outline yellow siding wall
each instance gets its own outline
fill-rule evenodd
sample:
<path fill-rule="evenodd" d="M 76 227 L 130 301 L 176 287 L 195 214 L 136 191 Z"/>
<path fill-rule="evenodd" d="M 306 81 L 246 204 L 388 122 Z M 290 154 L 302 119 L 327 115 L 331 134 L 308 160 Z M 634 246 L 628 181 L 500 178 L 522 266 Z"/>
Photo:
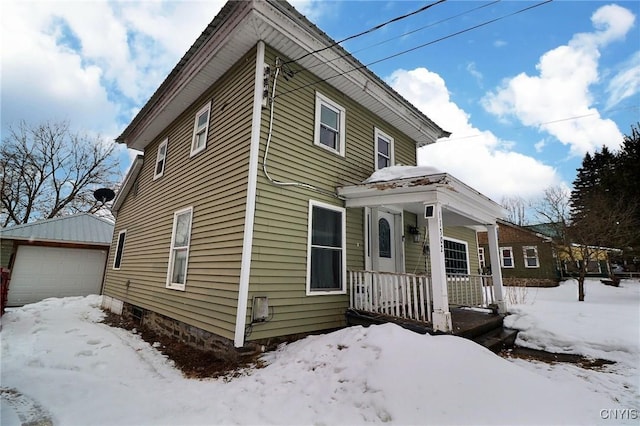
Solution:
<path fill-rule="evenodd" d="M 159 313 L 231 339 L 234 335 L 245 210 L 254 84 L 255 54 L 254 50 L 249 53 L 207 91 L 146 148 L 144 164 L 133 190 L 129 193 L 119 212 L 108 264 L 104 294 Z M 174 211 L 193 206 L 191 241 L 185 291 L 165 289 Z M 189 157 L 196 111 L 212 99 L 207 147 L 197 155 Z M 167 136 L 169 139 L 164 177 L 153 180 L 157 147 Z M 127 230 L 121 270 L 112 270 L 114 252 L 119 231 Z"/>
<path fill-rule="evenodd" d="M 374 172 L 374 126 L 395 139 L 395 162 L 407 165 L 416 165 L 416 154 L 414 142 L 339 92 L 322 83 L 296 90 L 287 94 L 282 93 L 319 81 L 317 77 L 304 70 L 288 81 L 282 78 L 278 79 L 278 91 L 275 106 L 273 133 L 268 158 L 268 172 L 276 180 L 290 182 L 295 181 L 310 184 L 332 193 L 337 187 L 361 182 Z M 345 325 L 344 313 L 348 305 L 348 295 L 306 295 L 307 237 L 308 207 L 310 199 L 342 207 L 344 203 L 339 199 L 303 188 L 275 186 L 268 181 L 260 168 L 258 175 L 258 186 L 247 325 L 251 320 L 251 301 L 254 296 L 268 296 L 273 318 L 269 322 L 254 324 L 249 340 L 282 335 L 310 332 Z M 314 145 L 315 90 L 317 90 L 346 109 L 346 156 L 342 157 Z M 347 269 L 364 270 L 364 213 L 362 208 L 347 209 Z M 268 110 L 264 109 L 262 119 L 262 135 L 260 147 L 260 165 L 263 158 L 268 129 Z M 273 65 L 277 53 L 267 48 L 266 62 Z"/>

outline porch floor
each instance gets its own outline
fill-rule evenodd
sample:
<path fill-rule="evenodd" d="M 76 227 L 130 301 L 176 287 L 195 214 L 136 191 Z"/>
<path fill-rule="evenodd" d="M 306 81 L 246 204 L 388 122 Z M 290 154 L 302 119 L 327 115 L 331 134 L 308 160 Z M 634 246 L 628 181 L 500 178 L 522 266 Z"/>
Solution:
<path fill-rule="evenodd" d="M 493 330 L 502 328 L 504 315 L 465 308 L 450 308 L 453 331 L 451 334 L 471 339 L 485 334 Z M 367 326 L 373 324 L 380 324 L 392 322 L 412 331 L 422 334 L 446 334 L 441 332 L 433 330 L 431 323 L 427 323 L 384 315 L 349 309 L 346 313 L 347 323 L 350 325 L 362 325 Z"/>

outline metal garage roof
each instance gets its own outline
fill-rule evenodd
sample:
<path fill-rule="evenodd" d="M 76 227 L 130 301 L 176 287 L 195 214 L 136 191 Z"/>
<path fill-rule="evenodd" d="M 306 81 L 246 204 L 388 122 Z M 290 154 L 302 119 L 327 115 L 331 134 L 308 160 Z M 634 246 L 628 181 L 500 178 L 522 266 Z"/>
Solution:
<path fill-rule="evenodd" d="M 44 220 L 34 222 L 0 229 L 0 237 L 3 239 L 11 239 L 35 241 L 41 241 L 75 243 L 83 243 L 110 246 L 114 229 L 114 224 L 107 220 L 88 213 L 76 214 L 78 215 L 67 216 Z"/>

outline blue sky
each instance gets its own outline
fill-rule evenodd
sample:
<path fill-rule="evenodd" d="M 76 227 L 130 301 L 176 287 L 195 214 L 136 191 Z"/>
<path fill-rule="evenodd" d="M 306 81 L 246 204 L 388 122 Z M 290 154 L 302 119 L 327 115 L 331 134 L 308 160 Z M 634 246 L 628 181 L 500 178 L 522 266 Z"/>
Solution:
<path fill-rule="evenodd" d="M 452 137 L 420 150 L 418 164 L 434 166 L 450 173 L 499 202 L 504 196 L 538 197 L 547 186 L 571 184 L 584 153 L 605 145 L 615 149 L 640 117 L 640 2 L 556 1 L 519 13 L 515 12 L 540 2 L 514 1 L 448 1 L 343 45 L 365 65 L 429 42 L 426 47 L 371 65 L 371 69 L 442 127 L 452 132 Z M 76 129 L 99 134 L 108 141 L 116 138 L 222 6 L 222 1 L 205 2 L 19 1 L 8 0 L 0 5 L 2 32 L 2 136 L 19 121 L 69 120 Z M 429 2 L 399 1 L 303 1 L 292 2 L 298 9 L 336 41 L 398 16 L 417 10 Z M 119 147 L 124 172 L 130 163 L 131 153 Z M 502 19 L 475 29 L 468 29 L 498 18 Z"/>

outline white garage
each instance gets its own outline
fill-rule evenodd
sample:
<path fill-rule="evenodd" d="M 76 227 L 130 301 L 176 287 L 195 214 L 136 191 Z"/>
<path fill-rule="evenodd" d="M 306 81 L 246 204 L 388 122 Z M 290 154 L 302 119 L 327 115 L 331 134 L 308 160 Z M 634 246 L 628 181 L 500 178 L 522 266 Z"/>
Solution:
<path fill-rule="evenodd" d="M 11 249 L 11 255 L 8 264 L 1 266 L 10 268 L 10 276 L 7 306 L 11 307 L 37 302 L 50 297 L 84 296 L 91 294 L 100 294 L 105 267 L 113 233 L 113 224 L 105 219 L 89 214 L 82 214 L 52 219 L 2 229 L 0 234 L 3 241 L 2 250 Z"/>
<path fill-rule="evenodd" d="M 18 247 L 12 269 L 7 306 L 19 306 L 40 301 L 50 297 L 84 296 L 91 294 L 100 294 L 104 268 L 108 254 L 107 250 L 22 245 Z"/>

